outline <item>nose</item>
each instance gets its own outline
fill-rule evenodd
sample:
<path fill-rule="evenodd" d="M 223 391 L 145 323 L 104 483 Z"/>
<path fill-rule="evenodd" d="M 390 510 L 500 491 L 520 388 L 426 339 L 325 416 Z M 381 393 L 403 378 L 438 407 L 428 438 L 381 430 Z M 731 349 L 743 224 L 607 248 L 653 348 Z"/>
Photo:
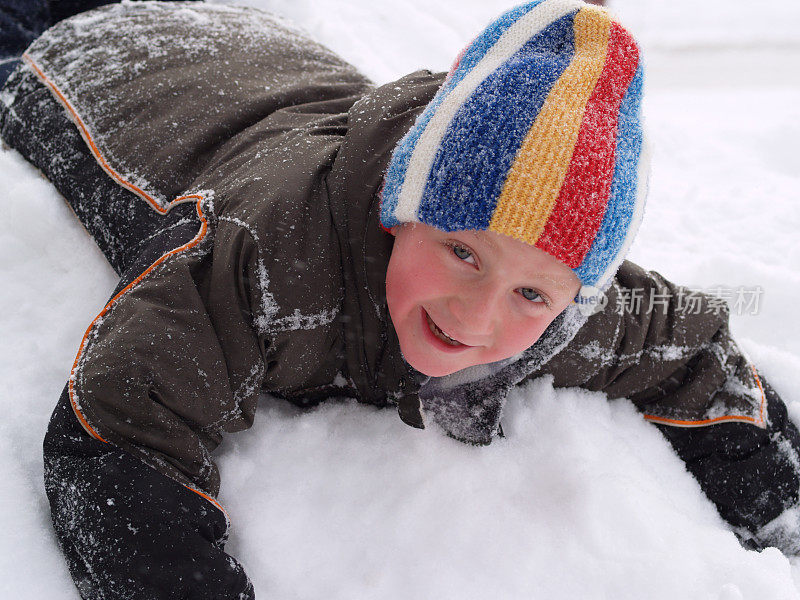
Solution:
<path fill-rule="evenodd" d="M 489 336 L 493 333 L 497 324 L 502 316 L 504 300 L 504 289 L 490 280 L 477 283 L 473 282 L 462 286 L 451 297 L 448 307 L 451 313 L 455 317 L 462 332 L 467 335 L 479 337 Z"/>

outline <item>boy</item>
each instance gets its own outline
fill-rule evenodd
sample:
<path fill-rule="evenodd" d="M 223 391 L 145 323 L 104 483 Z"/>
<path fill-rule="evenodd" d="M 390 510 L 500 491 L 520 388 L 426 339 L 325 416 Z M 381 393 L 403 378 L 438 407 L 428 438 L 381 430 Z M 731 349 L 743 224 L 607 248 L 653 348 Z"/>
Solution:
<path fill-rule="evenodd" d="M 527 3 L 502 16 L 473 41 L 448 76 L 419 72 L 377 89 L 345 62 L 267 16 L 241 8 L 127 3 L 83 15 L 54 27 L 35 43 L 3 92 L 2 136 L 45 172 L 70 202 L 122 277 L 117 292 L 88 330 L 45 440 L 46 482 L 55 527 L 78 588 L 84 597 L 253 597 L 252 587 L 238 564 L 223 551 L 227 520 L 213 499 L 220 482 L 210 455 L 224 433 L 249 427 L 261 388 L 305 406 L 342 394 L 378 405 L 397 403 L 402 419 L 418 427 L 432 419 L 457 439 L 486 444 L 497 433 L 505 393 L 514 384 L 549 372 L 558 386 L 576 385 L 630 398 L 661 428 L 720 511 L 752 545 L 775 543 L 787 551 L 797 551 L 797 524 L 773 520 L 798 502 L 797 435 L 780 400 L 756 374 L 729 336 L 725 315 L 682 313 L 675 304 L 683 290 L 622 260 L 643 212 L 640 106 L 641 69 L 635 42 L 605 12 L 568 0 Z M 619 298 L 634 288 L 669 300 L 661 311 L 618 311 Z M 591 317 L 583 307 L 608 304 Z"/>

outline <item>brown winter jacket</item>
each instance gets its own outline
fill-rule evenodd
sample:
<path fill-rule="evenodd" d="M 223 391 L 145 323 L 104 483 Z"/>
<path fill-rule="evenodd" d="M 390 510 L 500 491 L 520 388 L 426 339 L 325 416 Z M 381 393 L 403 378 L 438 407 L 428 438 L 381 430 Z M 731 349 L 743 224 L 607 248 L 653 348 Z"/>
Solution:
<path fill-rule="evenodd" d="M 631 399 L 651 421 L 688 428 L 732 420 L 765 427 L 765 399 L 756 373 L 729 336 L 726 311 L 701 294 L 689 306 L 686 291 L 626 261 L 608 292 L 608 307 L 586 319 L 575 305 L 563 313 L 531 349 L 502 363 L 472 368 L 444 378 L 429 379 L 411 371 L 403 360 L 384 300 L 384 278 L 393 238 L 378 227 L 378 205 L 383 173 L 393 148 L 442 83 L 443 75 L 420 71 L 378 88 L 334 54 L 275 18 L 254 10 L 213 5 L 133 4 L 115 5 L 65 21 L 45 33 L 28 51 L 24 60 L 69 112 L 100 164 L 114 179 L 162 214 L 177 203 L 194 202 L 201 224 L 194 239 L 164 255 L 110 301 L 85 334 L 70 379 L 70 399 L 77 418 L 92 436 L 123 448 L 179 482 L 213 497 L 220 483 L 211 455 L 224 434 L 250 427 L 260 390 L 306 405 L 331 396 L 350 396 L 375 405 L 398 404 L 405 421 L 418 425 L 433 420 L 456 438 L 485 444 L 497 433 L 507 390 L 522 381 L 551 374 L 555 386 L 577 386 Z M 643 297 L 638 311 L 626 300 Z"/>

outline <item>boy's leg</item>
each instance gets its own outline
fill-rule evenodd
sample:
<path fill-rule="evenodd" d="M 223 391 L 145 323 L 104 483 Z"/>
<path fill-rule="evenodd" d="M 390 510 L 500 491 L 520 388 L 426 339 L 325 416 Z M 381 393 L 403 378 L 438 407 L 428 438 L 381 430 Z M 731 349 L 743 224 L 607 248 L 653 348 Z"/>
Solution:
<path fill-rule="evenodd" d="M 0 0 L 0 87 L 4 83 L 19 62 L 19 58 L 25 50 L 43 31 L 57 22 L 68 17 L 119 0 Z"/>
<path fill-rule="evenodd" d="M 73 15 L 105 5 L 119 2 L 122 0 L 47 0 L 52 25 Z"/>
<path fill-rule="evenodd" d="M 12 98 L 8 104 L 0 106 L 0 136 L 43 172 L 65 198 L 117 273 L 124 273 L 155 236 L 162 231 L 190 223 L 196 232 L 199 224 L 193 204 L 177 205 L 166 215 L 158 214 L 142 199 L 116 183 L 99 165 L 65 110 L 29 69 L 21 68 L 12 74 L 4 89 L 6 96 Z"/>
<path fill-rule="evenodd" d="M 19 62 L 19 58 L 30 43 L 40 35 L 50 24 L 50 13 L 47 0 L 0 0 L 0 87 L 2 85 Z"/>

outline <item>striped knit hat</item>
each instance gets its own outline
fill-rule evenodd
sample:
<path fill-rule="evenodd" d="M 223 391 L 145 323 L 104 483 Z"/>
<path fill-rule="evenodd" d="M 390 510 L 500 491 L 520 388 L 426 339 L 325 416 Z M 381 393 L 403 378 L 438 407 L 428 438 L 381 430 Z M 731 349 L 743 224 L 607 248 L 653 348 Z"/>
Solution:
<path fill-rule="evenodd" d="M 460 55 L 440 90 L 395 149 L 389 165 L 382 194 L 381 221 L 386 229 L 405 222 L 421 222 L 445 231 L 487 230 L 510 236 L 541 249 L 572 268 L 584 287 L 581 294 L 608 286 L 630 245 L 642 218 L 646 181 L 640 109 L 643 73 L 635 40 L 603 9 L 575 0 L 537 0 L 508 11 L 482 32 Z"/>

